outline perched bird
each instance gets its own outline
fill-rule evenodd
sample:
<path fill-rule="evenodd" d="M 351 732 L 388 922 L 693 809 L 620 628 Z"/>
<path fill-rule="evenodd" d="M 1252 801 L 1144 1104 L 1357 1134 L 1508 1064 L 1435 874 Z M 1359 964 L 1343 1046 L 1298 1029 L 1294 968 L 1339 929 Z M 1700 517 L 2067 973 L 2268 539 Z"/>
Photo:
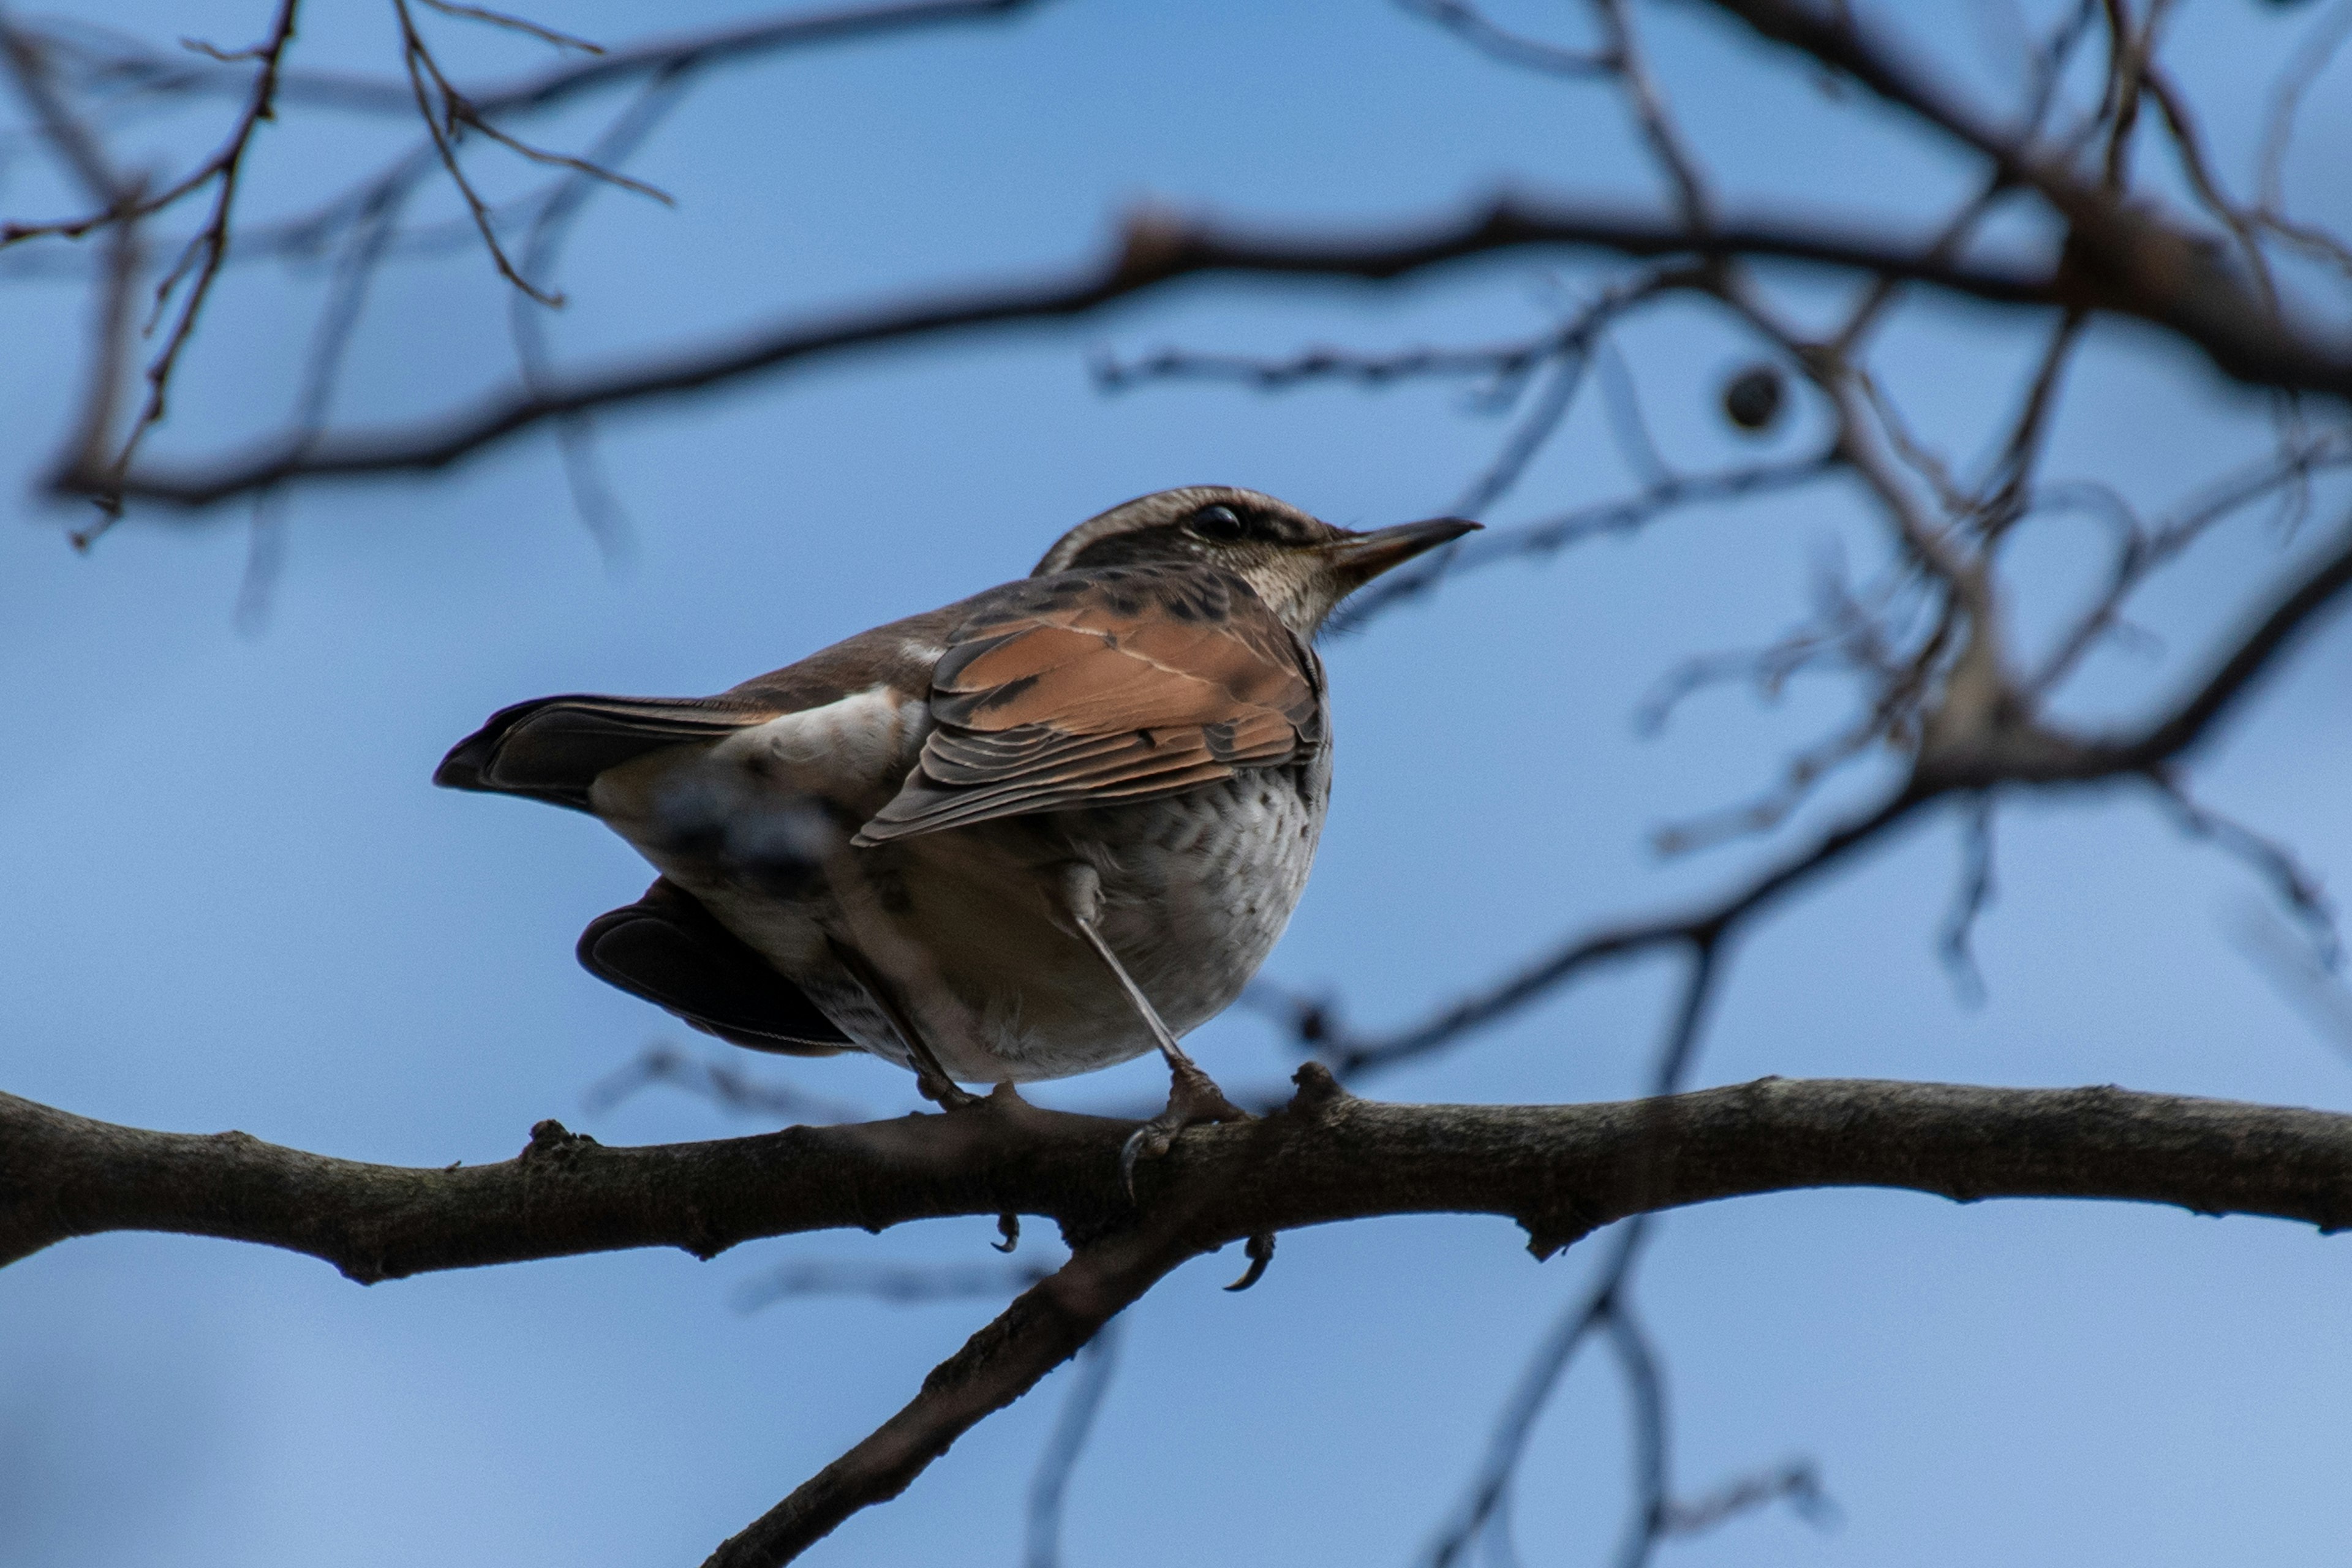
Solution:
<path fill-rule="evenodd" d="M 1160 1048 L 1172 1071 L 1170 1108 L 1139 1131 L 1127 1156 L 1162 1152 L 1183 1125 L 1240 1115 L 1176 1042 L 1234 1000 L 1283 931 L 1302 891 L 1326 813 L 1332 763 L 1324 669 L 1311 639 L 1338 603 L 1374 576 L 1477 526 L 1454 518 L 1350 532 L 1253 490 L 1207 486 L 1164 490 L 1107 510 L 1062 536 L 1028 578 L 868 631 L 709 699 L 553 696 L 504 709 L 450 752 L 435 775 L 445 787 L 521 795 L 593 814 L 662 873 L 644 897 L 590 923 L 577 950 L 590 972 L 715 1036 L 752 1048 L 806 1056 L 859 1048 L 912 1068 L 928 1095 L 952 1108 L 973 1099 L 959 1086 L 1076 1075 Z"/>

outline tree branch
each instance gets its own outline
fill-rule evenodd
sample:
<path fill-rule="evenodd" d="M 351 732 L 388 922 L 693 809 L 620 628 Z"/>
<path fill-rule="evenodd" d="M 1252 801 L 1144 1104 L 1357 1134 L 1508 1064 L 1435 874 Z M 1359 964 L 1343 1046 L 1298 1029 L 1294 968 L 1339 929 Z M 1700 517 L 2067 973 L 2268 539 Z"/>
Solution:
<path fill-rule="evenodd" d="M 1110 1320 L 1176 1267 L 1214 1246 L 1202 1242 L 1192 1222 L 1207 1204 L 1209 1189 L 1200 1189 L 1182 1201 L 1163 1205 L 1140 1226 L 1076 1251 L 1064 1268 L 1029 1289 L 926 1378 L 916 1397 L 888 1421 L 712 1553 L 703 1568 L 771 1568 L 792 1560 L 858 1510 L 898 1496 L 964 1431 L 1015 1400 L 1086 1346 Z"/>
<path fill-rule="evenodd" d="M 899 1414 L 714 1554 L 717 1568 L 784 1563 L 861 1508 L 897 1495 L 961 1433 L 1075 1354 L 1101 1325 L 1185 1259 L 1260 1232 L 1403 1213 L 1487 1213 L 1517 1219 L 1538 1258 L 1618 1218 L 1727 1197 L 1831 1185 L 1905 1188 L 1966 1201 L 2000 1196 L 2122 1199 L 2352 1227 L 2352 1115 L 2097 1089 L 2011 1089 L 1877 1081 L 1774 1079 L 1633 1102 L 1549 1107 L 1388 1105 L 1350 1098 L 1312 1063 L 1286 1110 L 1246 1125 L 1192 1131 L 1145 1175 L 1141 1214 L 1127 1209 L 1116 1171 L 1129 1122 L 1040 1110 L 1001 1093 L 984 1110 L 698 1144 L 610 1150 L 543 1121 L 522 1156 L 495 1166 L 422 1171 L 334 1160 L 229 1133 L 201 1137 L 121 1128 L 0 1095 L 0 1260 L 72 1236 L 143 1228 L 261 1242 L 321 1257 L 355 1279 L 641 1246 L 675 1245 L 706 1258 L 753 1236 L 1014 1211 L 1056 1216 L 1076 1246 L 1069 1264 L 1028 1291 L 936 1372 Z"/>
<path fill-rule="evenodd" d="M 467 99 L 486 114 L 524 113 L 558 107 L 594 91 L 719 63 L 749 60 L 771 52 L 971 21 L 991 21 L 1034 8 L 1041 0 L 891 0 L 882 4 L 756 16 L 705 31 L 671 35 L 605 48 L 593 58 L 515 79 L 465 88 Z M 118 88 L 156 97 L 244 92 L 247 77 L 215 61 L 191 58 L 110 36 L 93 42 L 87 27 L 69 30 L 52 21 L 25 26 L 47 47 L 72 58 L 89 74 Z M 287 102 L 404 119 L 415 111 L 405 79 L 313 71 L 287 73 L 281 96 Z"/>
<path fill-rule="evenodd" d="M 1840 229 L 1724 224 L 1703 237 L 1655 216 L 1504 200 L 1454 222 L 1367 236 L 1250 234 L 1148 212 L 1129 221 L 1114 257 L 1081 271 L 743 330 L 713 344 L 657 360 L 584 371 L 532 391 L 518 386 L 494 394 L 470 409 L 419 424 L 319 437 L 305 444 L 279 437 L 242 456 L 194 468 L 148 467 L 125 479 L 125 496 L 194 509 L 296 479 L 397 474 L 441 468 L 558 416 L 703 389 L 819 359 L 998 327 L 1061 323 L 1188 279 L 1215 275 L 1391 281 L 1463 259 L 1534 248 L 1591 247 L 1640 257 L 1750 255 L 1912 279 L 1968 297 L 2011 305 L 2051 305 L 2062 300 L 2048 270 L 1954 260 L 1925 247 Z"/>
<path fill-rule="evenodd" d="M 1310 1063 L 1301 1096 L 1276 1116 L 1234 1127 L 1192 1130 L 1140 1180 L 1146 1228 L 1180 1211 L 1185 1245 L 1202 1250 L 1270 1230 L 1408 1213 L 1485 1213 L 1517 1218 L 1547 1253 L 1616 1218 L 1688 1204 L 1812 1186 L 1895 1186 L 1955 1197 L 2060 1196 L 2127 1199 L 2352 1227 L 2352 1116 L 2101 1089 L 2026 1090 L 1861 1080 L 1766 1080 L 1647 1100 L 1550 1107 L 1391 1105 L 1349 1097 Z M 263 1243 L 315 1256 L 362 1283 L 436 1270 L 642 1247 L 674 1246 L 707 1258 L 755 1237 L 1011 1212 L 1055 1217 L 1084 1247 L 1137 1222 L 1119 1188 L 1117 1155 L 1132 1122 L 1043 1110 L 1000 1092 L 984 1110 L 677 1145 L 610 1149 L 543 1121 L 522 1156 L 496 1165 L 421 1170 L 331 1159 L 234 1133 L 194 1135 L 128 1129 L 0 1095 L 0 1260 L 12 1261 L 71 1236 L 151 1229 Z"/>

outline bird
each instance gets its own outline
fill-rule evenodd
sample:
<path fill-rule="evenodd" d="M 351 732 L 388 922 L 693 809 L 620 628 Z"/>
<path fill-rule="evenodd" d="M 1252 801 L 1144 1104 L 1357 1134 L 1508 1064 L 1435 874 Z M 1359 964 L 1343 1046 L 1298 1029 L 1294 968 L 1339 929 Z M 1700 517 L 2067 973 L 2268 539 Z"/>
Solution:
<path fill-rule="evenodd" d="M 640 900 L 591 921 L 576 949 L 587 971 L 720 1040 L 795 1057 L 863 1050 L 913 1069 L 923 1094 L 950 1110 L 980 1103 L 965 1087 L 1061 1079 L 1160 1050 L 1171 1076 L 1168 1106 L 1128 1141 L 1121 1165 L 1164 1153 L 1185 1127 L 1244 1117 L 1178 1042 L 1236 1000 L 1286 927 L 1305 886 L 1328 805 L 1333 757 L 1325 668 L 1315 637 L 1341 600 L 1374 577 L 1479 526 L 1450 517 L 1355 532 L 1253 489 L 1203 485 L 1161 490 L 1108 509 L 1062 535 L 1028 576 L 857 635 L 709 698 L 552 695 L 502 709 L 449 752 L 434 776 L 439 786 L 543 801 L 599 817 L 659 872 Z"/>

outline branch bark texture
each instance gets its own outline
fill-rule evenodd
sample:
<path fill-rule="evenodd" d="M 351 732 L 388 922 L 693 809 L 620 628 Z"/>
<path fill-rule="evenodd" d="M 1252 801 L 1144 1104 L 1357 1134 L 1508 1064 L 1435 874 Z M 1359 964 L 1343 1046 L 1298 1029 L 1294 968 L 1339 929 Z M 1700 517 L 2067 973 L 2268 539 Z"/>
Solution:
<path fill-rule="evenodd" d="M 678 1145 L 610 1149 L 543 1121 L 522 1155 L 497 1165 L 421 1170 L 343 1161 L 270 1144 L 240 1132 L 198 1135 L 131 1130 L 0 1095 L 0 1262 L 73 1237 L 118 1230 L 166 1231 L 263 1243 L 314 1255 L 362 1283 L 436 1270 L 641 1247 L 675 1246 L 704 1258 L 761 1236 L 1012 1212 L 1054 1217 L 1080 1247 L 1183 1216 L 1168 1243 L 1195 1253 L 1265 1232 L 1389 1215 L 1448 1212 L 1508 1215 L 1527 1228 L 1539 1255 L 1630 1215 L 1772 1191 L 1839 1186 L 1901 1187 L 1964 1201 L 1993 1197 L 2113 1198 L 2352 1228 L 2352 1115 L 2114 1089 L 2021 1089 L 1864 1080 L 1764 1080 L 1649 1100 L 1562 1106 L 1400 1105 L 1354 1099 L 1311 1064 L 1286 1110 L 1243 1126 L 1194 1129 L 1139 1179 L 1139 1208 L 1120 1192 L 1116 1157 L 1132 1122 L 1039 1110 L 1000 1094 L 982 1110 Z"/>

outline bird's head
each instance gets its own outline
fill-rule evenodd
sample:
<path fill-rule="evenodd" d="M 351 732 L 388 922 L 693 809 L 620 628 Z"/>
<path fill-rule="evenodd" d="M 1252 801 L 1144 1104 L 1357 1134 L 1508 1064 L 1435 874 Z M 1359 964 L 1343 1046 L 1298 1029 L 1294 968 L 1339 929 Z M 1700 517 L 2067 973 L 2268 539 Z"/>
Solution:
<path fill-rule="evenodd" d="M 1057 542 L 1031 574 L 1040 576 L 1084 567 L 1182 562 L 1210 563 L 1241 578 L 1298 635 L 1310 638 L 1340 601 L 1381 574 L 1480 526 L 1465 519 L 1441 518 L 1361 532 L 1331 525 L 1268 495 L 1228 486 L 1193 486 L 1160 491 L 1123 503 L 1080 524 Z"/>

